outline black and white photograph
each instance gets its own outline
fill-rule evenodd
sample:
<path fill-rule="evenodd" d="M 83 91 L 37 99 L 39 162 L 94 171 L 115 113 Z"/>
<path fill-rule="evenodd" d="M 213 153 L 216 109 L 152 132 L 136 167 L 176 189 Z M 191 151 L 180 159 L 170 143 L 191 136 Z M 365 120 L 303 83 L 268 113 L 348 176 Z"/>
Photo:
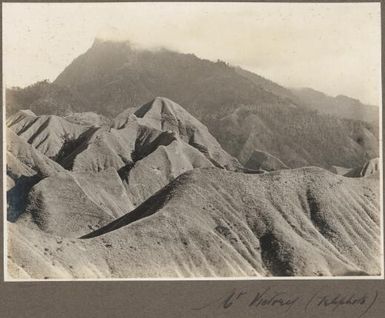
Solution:
<path fill-rule="evenodd" d="M 379 3 L 261 3 L 147 2 L 111 3 L 3 3 L 3 75 L 4 229 L 4 280 L 9 281 L 91 280 L 316 279 L 383 279 L 383 225 L 381 45 L 381 9 Z"/>

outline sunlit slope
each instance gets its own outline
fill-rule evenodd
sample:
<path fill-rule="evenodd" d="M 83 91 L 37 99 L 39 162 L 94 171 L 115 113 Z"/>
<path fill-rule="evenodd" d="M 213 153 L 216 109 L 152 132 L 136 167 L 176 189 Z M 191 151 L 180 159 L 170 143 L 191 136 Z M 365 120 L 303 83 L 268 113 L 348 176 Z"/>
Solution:
<path fill-rule="evenodd" d="M 95 231 L 91 231 L 84 239 L 59 238 L 61 243 L 57 243 L 57 234 L 47 234 L 35 228 L 21 224 L 10 226 L 11 234 L 10 249 L 11 261 L 33 277 L 42 277 L 44 271 L 48 277 L 161 277 L 225 276 L 350 275 L 380 275 L 380 224 L 378 180 L 374 178 L 347 178 L 335 175 L 318 168 L 306 168 L 280 171 L 262 175 L 247 175 L 214 168 L 197 169 L 182 175 L 131 212 Z"/>

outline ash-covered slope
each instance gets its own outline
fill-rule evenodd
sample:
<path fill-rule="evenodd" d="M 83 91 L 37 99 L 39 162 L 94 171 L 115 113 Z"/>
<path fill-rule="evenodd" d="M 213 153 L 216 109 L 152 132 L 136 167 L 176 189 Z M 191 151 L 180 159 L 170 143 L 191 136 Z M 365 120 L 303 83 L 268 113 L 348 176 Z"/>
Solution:
<path fill-rule="evenodd" d="M 37 116 L 29 111 L 19 111 L 7 119 L 7 126 L 21 138 L 25 140 L 30 144 L 39 152 L 54 160 L 67 169 L 75 171 L 98 171 L 113 167 L 118 169 L 131 162 L 131 154 L 134 148 L 136 133 L 136 128 L 128 128 L 118 131 L 110 128 L 101 116 L 93 113 L 79 114 L 73 114 L 64 118 L 53 115 L 45 115 Z"/>
<path fill-rule="evenodd" d="M 19 224 L 10 224 L 10 276 L 18 277 L 17 268 L 23 268 L 23 274 L 34 278 L 95 277 L 179 277 L 323 275 L 379 275 L 381 266 L 381 255 L 379 197 L 378 180 L 372 178 L 354 179 L 335 175 L 318 168 L 308 168 L 280 171 L 262 175 L 249 175 L 215 168 L 197 169 L 182 175 L 133 211 L 103 227 L 86 235 L 84 239 L 70 239 Z"/>
<path fill-rule="evenodd" d="M 88 130 L 72 142 L 66 144 L 61 150 L 57 157 L 57 161 L 67 169 L 78 172 L 101 171 L 110 167 L 115 168 L 119 173 L 124 183 L 131 201 L 137 205 L 159 190 L 181 174 L 195 168 L 210 167 L 214 166 L 230 170 L 243 170 L 241 164 L 234 158 L 224 151 L 205 126 L 197 120 L 179 105 L 166 98 L 159 97 L 141 107 L 134 113 L 124 112 L 118 116 L 120 123 L 117 128 L 97 127 Z"/>
<path fill-rule="evenodd" d="M 7 154 L 6 152 L 7 174 L 7 182 L 8 186 L 7 195 L 7 219 L 13 221 L 17 219 L 19 215 L 25 211 L 26 198 L 32 186 L 39 182 L 42 179 L 49 176 L 54 176 L 61 172 L 65 174 L 65 169 L 58 164 L 41 153 L 23 139 L 15 134 L 11 129 L 7 128 L 6 132 Z"/>
<path fill-rule="evenodd" d="M 8 155 L 7 164 L 7 174 L 16 180 L 22 176 L 30 176 L 36 174 L 36 173 L 42 176 L 48 176 L 53 175 L 59 172 L 63 172 L 64 170 L 61 166 L 37 150 L 23 139 L 17 135 L 7 127 L 6 131 L 7 157 Z"/>
<path fill-rule="evenodd" d="M 69 170 L 83 172 L 89 171 L 96 172 L 112 167 L 117 170 L 128 164 L 132 164 L 132 153 L 134 150 L 137 131 L 137 125 L 133 125 L 120 130 L 112 129 L 108 127 L 93 127 L 89 129 L 77 138 L 65 144 L 58 155 L 57 160 L 64 167 Z"/>
<path fill-rule="evenodd" d="M 96 191 L 96 197 L 90 201 L 98 201 L 105 213 L 116 216 L 120 213 L 127 213 L 184 172 L 194 169 L 214 166 L 230 170 L 240 170 L 244 169 L 237 160 L 225 152 L 203 124 L 197 120 L 179 105 L 166 98 L 157 98 L 141 107 L 133 114 L 122 113 L 119 118 L 127 117 L 119 127 L 79 125 L 57 116 L 37 116 L 31 112 L 21 111 L 10 117 L 8 121 L 11 134 L 9 145 L 14 153 L 9 155 L 8 169 L 12 178 L 9 183 L 10 190 L 22 175 L 22 183 L 28 182 L 21 190 L 13 191 L 12 199 L 18 200 L 18 193 L 23 192 L 24 211 L 29 208 L 27 197 L 29 191 L 38 193 L 39 201 L 45 202 L 46 197 L 53 197 L 55 191 L 67 194 L 53 203 L 74 210 L 85 210 L 81 199 L 68 202 L 72 195 L 76 197 L 81 191 L 76 181 L 78 173 L 90 173 L 89 184 L 95 179 L 95 185 L 101 182 L 96 173 L 112 169 L 120 179 L 112 181 L 111 186 L 125 189 L 123 204 L 118 204 L 119 208 L 106 209 L 113 200 Z M 28 157 L 37 158 L 55 172 L 65 172 L 63 176 L 51 178 L 41 181 L 41 176 L 31 177 L 35 174 L 34 170 L 30 171 L 28 167 L 34 167 L 33 163 L 28 161 Z M 19 208 L 10 221 L 16 221 L 23 209 Z M 25 154 L 18 150 L 22 144 L 28 150 L 27 159 Z M 49 205 L 44 203 L 41 210 L 54 209 L 55 205 L 48 209 Z M 99 222 L 90 221 L 90 226 L 98 225 Z M 49 159 L 45 154 L 50 154 L 55 161 Z M 49 177 L 52 173 L 45 173 L 43 177 Z M 27 160 L 28 165 L 24 167 L 22 163 Z M 91 188 L 87 196 L 93 196 Z M 88 113 L 86 118 L 95 118 Z M 96 200 L 99 195 L 102 201 Z M 66 215 L 63 211 L 58 215 Z M 110 184 L 106 181 L 106 188 Z M 16 135 L 12 129 L 21 136 Z"/>
<path fill-rule="evenodd" d="M 240 169 L 241 167 L 237 160 L 224 151 L 215 138 L 211 135 L 206 127 L 179 105 L 172 101 L 166 98 L 156 98 L 136 111 L 135 114 L 140 124 L 162 131 L 171 132 L 179 136 L 182 140 L 198 150 L 202 153 L 216 166 L 230 170 Z"/>
<path fill-rule="evenodd" d="M 115 132 L 121 134 L 129 129 L 137 131 L 129 135 L 135 136 L 135 147 L 132 153 L 133 162 L 121 168 L 119 172 L 127 190 L 129 196 L 134 205 L 138 205 L 183 173 L 196 168 L 217 167 L 222 169 L 242 171 L 244 167 L 234 158 L 226 153 L 204 125 L 197 120 L 179 105 L 166 98 L 158 97 L 138 109 L 134 114 L 125 112 L 118 116 L 120 122 L 125 124 Z M 125 120 L 123 114 L 128 115 Z"/>
<path fill-rule="evenodd" d="M 113 168 L 111 168 L 99 173 L 63 173 L 50 177 L 44 179 L 35 185 L 29 191 L 25 213 L 18 218 L 16 222 L 28 224 L 28 226 L 32 228 L 36 225 L 44 232 L 57 235 L 64 237 L 78 237 L 86 233 L 91 230 L 107 224 L 132 209 L 132 205 L 125 191 L 125 189 L 117 173 Z"/>
<path fill-rule="evenodd" d="M 168 144 L 162 145 L 158 145 L 155 150 L 140 160 L 134 163 L 127 172 L 123 167 L 120 172 L 128 194 L 132 202 L 137 206 L 145 200 L 168 184 L 180 175 L 195 168 L 214 167 L 213 163 L 203 154 L 195 148 L 186 143 L 178 137 L 174 137 Z"/>
<path fill-rule="evenodd" d="M 137 109 L 135 113 L 125 111 L 117 117 L 117 121 L 112 124 L 113 128 L 107 125 L 97 125 L 105 122 L 93 121 L 99 118 L 96 114 L 92 115 L 88 113 L 83 116 L 73 115 L 67 119 L 51 115 L 36 116 L 31 112 L 21 111 L 11 116 L 7 121 L 9 127 L 42 153 L 53 159 L 68 170 L 97 172 L 112 167 L 118 170 L 125 167 L 131 167 L 135 161 L 141 160 L 162 145 L 166 146 L 175 139 L 192 147 L 180 146 L 185 149 L 193 147 L 210 161 L 213 165 L 231 170 L 243 169 L 238 161 L 223 150 L 219 144 L 204 125 L 197 120 L 179 105 L 166 98 L 159 97 Z M 72 123 L 80 118 L 86 119 L 78 124 Z"/>
<path fill-rule="evenodd" d="M 77 173 L 65 170 L 62 166 L 50 159 L 20 137 L 15 134 L 11 129 L 7 129 L 7 172 L 9 187 L 7 194 L 7 219 L 11 222 L 26 222 L 31 226 L 37 224 L 45 231 L 59 233 L 64 236 L 73 236 L 78 237 L 96 226 L 103 225 L 133 209 L 133 206 L 127 194 L 124 186 L 116 170 L 111 168 L 99 173 L 93 173 L 89 171 Z"/>
<path fill-rule="evenodd" d="M 66 142 L 77 138 L 89 128 L 87 127 L 72 123 L 59 116 L 51 115 L 45 115 L 37 116 L 29 111 L 21 111 L 11 116 L 7 120 L 7 126 L 19 136 L 25 140 L 46 156 L 50 158 L 55 158 L 63 146 Z"/>

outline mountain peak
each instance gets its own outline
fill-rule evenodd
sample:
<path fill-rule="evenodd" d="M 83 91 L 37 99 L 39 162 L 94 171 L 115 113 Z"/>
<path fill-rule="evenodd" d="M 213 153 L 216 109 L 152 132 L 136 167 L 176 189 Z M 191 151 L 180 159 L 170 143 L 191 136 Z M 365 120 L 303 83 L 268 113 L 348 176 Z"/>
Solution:
<path fill-rule="evenodd" d="M 163 113 L 167 111 L 173 113 L 176 109 L 179 113 L 180 112 L 188 113 L 185 109 L 173 101 L 165 97 L 157 96 L 159 97 L 156 97 L 150 102 L 146 104 L 141 107 L 135 112 L 135 116 L 141 118 L 143 118 L 145 114 L 152 110 L 156 112 Z"/>

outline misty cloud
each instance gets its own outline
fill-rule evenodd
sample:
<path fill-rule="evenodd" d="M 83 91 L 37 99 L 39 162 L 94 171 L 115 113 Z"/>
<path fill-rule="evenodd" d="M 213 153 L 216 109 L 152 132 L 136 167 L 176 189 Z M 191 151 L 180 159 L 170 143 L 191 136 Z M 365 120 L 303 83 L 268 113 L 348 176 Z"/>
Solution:
<path fill-rule="evenodd" d="M 24 86 L 45 78 L 53 80 L 72 59 L 89 48 L 95 37 L 116 40 L 129 40 L 138 47 L 147 48 L 166 47 L 180 52 L 193 53 L 200 57 L 215 60 L 219 59 L 244 67 L 289 87 L 309 86 L 332 95 L 345 94 L 372 104 L 379 104 L 380 90 L 380 54 L 381 50 L 380 31 L 380 4 L 309 4 L 213 3 L 110 3 L 87 4 L 83 3 L 61 4 L 8 4 L 4 5 L 4 65 L 6 86 Z"/>

